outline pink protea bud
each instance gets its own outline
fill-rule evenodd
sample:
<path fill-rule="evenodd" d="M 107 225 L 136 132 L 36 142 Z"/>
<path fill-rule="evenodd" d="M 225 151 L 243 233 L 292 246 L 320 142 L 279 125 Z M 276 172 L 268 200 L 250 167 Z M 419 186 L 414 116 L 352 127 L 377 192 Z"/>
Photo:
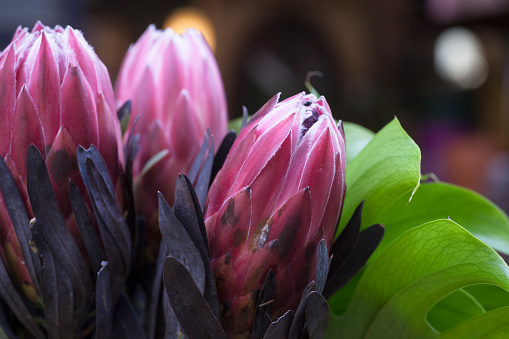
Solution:
<path fill-rule="evenodd" d="M 72 179 L 84 193 L 84 186 L 79 173 L 76 158 L 77 145 L 81 145 L 86 148 L 93 144 L 98 148 L 104 158 L 113 182 L 116 182 L 119 166 L 119 154 L 118 150 L 121 145 L 120 126 L 115 114 L 115 104 L 112 86 L 107 69 L 84 38 L 81 32 L 69 27 L 64 28 L 57 26 L 52 29 L 37 22 L 31 32 L 26 28 L 18 27 L 11 42 L 0 55 L 0 115 L 2 122 L 0 126 L 0 153 L 12 173 L 25 202 L 29 215 L 33 217 L 28 200 L 26 190 L 27 174 L 26 161 L 28 145 L 34 144 L 42 154 L 46 162 L 59 206 L 70 225 L 73 219 L 68 192 L 68 179 Z M 0 211 L 0 240 L 3 248 L 8 248 L 10 253 L 21 253 L 10 219 L 2 200 Z M 4 258 L 8 256 L 11 271 L 16 272 L 16 276 L 28 276 L 21 268 L 24 264 L 22 255 L 8 255 L 4 254 Z"/>
<path fill-rule="evenodd" d="M 132 103 L 132 110 L 127 131 L 129 132 L 134 121 L 140 116 L 133 133 L 140 135 L 138 153 L 134 162 L 133 173 L 135 182 L 149 159 L 161 151 L 168 150 L 167 155 L 139 180 L 136 192 L 136 200 L 139 212 L 147 218 L 149 230 L 154 236 L 158 234 L 157 223 L 158 200 L 156 192 L 161 191 L 171 205 L 173 201 L 176 177 L 180 173 L 187 173 L 204 139 L 206 132 L 209 127 L 214 137 L 216 151 L 227 130 L 228 117 L 224 90 L 219 70 L 212 52 L 201 34 L 191 29 L 181 35 L 174 33 L 171 29 L 157 30 L 152 24 L 139 39 L 128 51 L 123 62 L 116 84 L 116 101 L 121 104 L 130 99 Z M 150 242 L 153 235 L 148 235 Z"/>
<path fill-rule="evenodd" d="M 210 244 L 211 264 L 218 290 L 219 301 L 222 306 L 222 323 L 231 335 L 249 331 L 255 311 L 256 292 L 260 289 L 269 270 L 274 271 L 277 283 L 272 317 L 279 316 L 289 309 L 295 310 L 302 293 L 309 282 L 315 279 L 316 267 L 316 249 L 320 239 L 325 239 L 330 249 L 343 201 L 345 185 L 345 141 L 341 123 L 337 127 L 325 98 L 301 93 L 278 103 L 279 95 L 275 96 L 258 111 L 241 131 L 232 147 L 223 167 L 212 184 L 206 202 L 205 221 Z"/>

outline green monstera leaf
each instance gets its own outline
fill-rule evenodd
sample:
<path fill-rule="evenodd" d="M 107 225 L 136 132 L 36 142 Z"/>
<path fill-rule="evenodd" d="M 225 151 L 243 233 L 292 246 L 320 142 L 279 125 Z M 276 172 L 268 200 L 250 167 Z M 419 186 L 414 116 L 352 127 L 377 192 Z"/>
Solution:
<path fill-rule="evenodd" d="M 404 232 L 415 225 L 419 225 L 429 221 L 444 218 L 449 218 L 457 222 L 478 238 L 500 252 L 509 254 L 509 220 L 506 214 L 497 206 L 489 200 L 470 190 L 450 184 L 438 182 L 440 183 L 425 183 L 421 185 L 409 203 L 410 193 L 404 196 L 391 207 L 378 217 L 378 222 L 384 224 L 386 229 L 382 242 L 372 258 L 376 257 L 383 249 Z"/>
<path fill-rule="evenodd" d="M 509 250 L 509 221 L 506 214 L 490 201 L 476 193 L 454 185 L 443 183 L 425 183 L 419 186 L 420 153 L 418 148 L 404 131 L 395 119 L 374 136 L 360 126 L 350 123 L 345 123 L 345 132 L 347 144 L 347 151 L 353 149 L 355 154 L 347 159 L 347 180 L 348 186 L 341 226 L 348 219 L 345 215 L 349 214 L 352 206 L 361 199 L 362 192 L 366 201 L 363 217 L 363 228 L 375 223 L 382 223 L 385 227 L 385 234 L 382 242 L 372 256 L 367 266 L 388 246 L 403 233 L 418 225 L 435 220 L 449 218 L 459 223 L 474 235 L 498 251 L 506 254 Z M 441 313 L 447 307 L 448 317 L 464 317 L 461 312 L 465 313 L 469 316 L 481 311 L 469 296 L 474 288 L 475 299 L 493 297 L 493 287 L 485 287 L 467 288 L 452 294 L 449 298 L 445 298 L 430 314 L 430 319 L 440 319 L 446 317 Z M 360 272 L 353 280 L 328 300 L 335 315 L 341 315 L 346 311 L 358 283 L 364 271 Z M 373 174 L 371 168 L 380 170 L 383 174 Z M 372 203 L 369 201 L 380 196 L 385 197 Z M 504 300 L 500 295 L 493 300 Z M 397 192 L 391 195 L 386 192 Z M 359 171 L 362 166 L 365 170 Z"/>
<path fill-rule="evenodd" d="M 392 242 L 367 268 L 360 279 L 348 308 L 342 317 L 334 322 L 329 331 L 330 337 L 359 338 L 455 338 L 493 336 L 509 333 L 509 269 L 501 257 L 491 248 L 450 219 L 442 219 L 433 221 L 411 229 Z"/>
<path fill-rule="evenodd" d="M 346 144 L 347 166 L 362 150 L 371 140 L 374 137 L 375 133 L 368 129 L 360 125 L 354 123 L 348 122 L 343 122 L 343 127 L 345 132 Z"/>
<path fill-rule="evenodd" d="M 401 198 L 418 187 L 420 180 L 420 161 L 421 157 L 419 148 L 403 129 L 398 120 L 394 119 L 371 138 L 366 145 L 360 152 L 358 147 L 369 139 L 369 132 L 364 131 L 364 138 L 359 131 L 346 124 L 345 135 L 348 149 L 354 149 L 356 156 L 348 161 L 346 173 L 347 190 L 338 232 L 342 230 L 361 201 L 365 200 L 362 219 L 362 229 L 378 222 L 378 216 L 388 209 Z M 348 133 L 353 130 L 353 137 Z M 360 144 L 357 140 L 363 140 Z"/>

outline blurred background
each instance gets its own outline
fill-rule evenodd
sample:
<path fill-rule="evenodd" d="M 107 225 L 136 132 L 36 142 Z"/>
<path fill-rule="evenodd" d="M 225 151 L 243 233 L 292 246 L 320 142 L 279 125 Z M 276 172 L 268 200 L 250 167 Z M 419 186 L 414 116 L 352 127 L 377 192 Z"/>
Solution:
<path fill-rule="evenodd" d="M 252 114 L 277 92 L 281 91 L 284 98 L 305 90 L 304 81 L 308 71 L 320 71 L 324 77 L 312 77 L 312 83 L 319 92 L 326 96 L 336 118 L 358 123 L 376 132 L 396 116 L 422 149 L 422 173 L 433 172 L 439 179 L 471 188 L 489 197 L 505 210 L 509 210 L 509 0 L 316 0 L 312 2 L 300 0 L 197 0 L 193 1 L 147 0 L 73 0 L 0 0 L 0 49 L 4 49 L 18 25 L 32 27 L 38 19 L 47 25 L 70 25 L 81 30 L 109 69 L 113 82 L 129 44 L 135 41 L 152 22 L 159 28 L 170 26 L 179 31 L 191 26 L 199 28 L 207 39 L 216 56 L 224 80 L 231 118 L 240 116 L 244 104 Z"/>

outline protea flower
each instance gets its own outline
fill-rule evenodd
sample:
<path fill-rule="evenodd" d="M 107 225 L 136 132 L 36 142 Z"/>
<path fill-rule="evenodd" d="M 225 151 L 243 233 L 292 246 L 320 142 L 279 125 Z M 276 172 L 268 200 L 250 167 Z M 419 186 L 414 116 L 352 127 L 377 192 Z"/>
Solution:
<path fill-rule="evenodd" d="M 77 145 L 87 148 L 93 143 L 104 157 L 111 179 L 116 182 L 119 163 L 118 147 L 121 141 L 119 124 L 114 113 L 115 105 L 112 87 L 107 69 L 84 39 L 81 32 L 69 27 L 64 28 L 57 26 L 53 29 L 37 22 L 31 32 L 26 28 L 18 27 L 11 42 L 0 56 L 0 153 L 15 179 L 26 206 L 29 216 L 33 217 L 26 190 L 27 178 L 26 160 L 28 146 L 33 143 L 42 154 L 50 174 L 52 185 L 60 208 L 72 233 L 78 238 L 68 193 L 69 178 L 84 192 L 84 185 L 80 176 L 76 159 Z M 0 203 L 0 237 L 2 254 L 16 279 L 24 286 L 29 296 L 35 299 L 18 241 L 3 200 Z"/>
<path fill-rule="evenodd" d="M 277 282 L 273 310 L 273 319 L 289 309 L 295 309 L 306 285 L 314 279 L 316 268 L 316 249 L 320 239 L 325 239 L 330 249 L 343 201 L 345 185 L 345 143 L 342 125 L 336 126 L 325 98 L 301 93 L 278 103 L 279 95 L 275 96 L 258 111 L 241 131 L 232 147 L 223 167 L 213 182 L 208 195 L 205 210 L 205 222 L 210 243 L 211 265 L 216 281 L 224 328 L 232 335 L 247 333 L 252 323 L 257 292 L 261 287 L 269 270 L 274 271 Z"/>
<path fill-rule="evenodd" d="M 133 179 L 137 181 L 136 198 L 138 212 L 147 218 L 149 231 L 148 240 L 156 238 L 158 233 L 157 222 L 158 201 L 157 192 L 161 191 L 170 204 L 172 204 L 176 178 L 179 173 L 187 173 L 209 127 L 216 141 L 216 149 L 226 133 L 228 118 L 224 90 L 217 64 L 209 47 L 200 33 L 191 29 L 181 35 L 174 33 L 171 29 L 157 30 L 151 25 L 135 44 L 131 46 L 124 59 L 116 85 L 116 101 L 121 104 L 130 99 L 132 103 L 130 122 L 127 131 L 129 131 L 136 118 L 140 116 L 133 132 L 140 135 L 138 152 L 133 167 Z M 140 174 L 150 158 L 164 150 L 169 153 L 140 179 Z"/>

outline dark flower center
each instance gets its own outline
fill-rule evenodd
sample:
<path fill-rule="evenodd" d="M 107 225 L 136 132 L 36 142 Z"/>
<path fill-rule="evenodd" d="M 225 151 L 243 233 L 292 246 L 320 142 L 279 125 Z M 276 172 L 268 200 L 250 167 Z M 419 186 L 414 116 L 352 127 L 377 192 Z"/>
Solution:
<path fill-rule="evenodd" d="M 305 136 L 305 135 L 312 126 L 318 121 L 319 117 L 319 113 L 318 108 L 314 107 L 306 110 L 306 114 L 311 114 L 302 122 L 301 131 L 301 138 Z M 304 105 L 306 106 L 307 101 Z"/>

